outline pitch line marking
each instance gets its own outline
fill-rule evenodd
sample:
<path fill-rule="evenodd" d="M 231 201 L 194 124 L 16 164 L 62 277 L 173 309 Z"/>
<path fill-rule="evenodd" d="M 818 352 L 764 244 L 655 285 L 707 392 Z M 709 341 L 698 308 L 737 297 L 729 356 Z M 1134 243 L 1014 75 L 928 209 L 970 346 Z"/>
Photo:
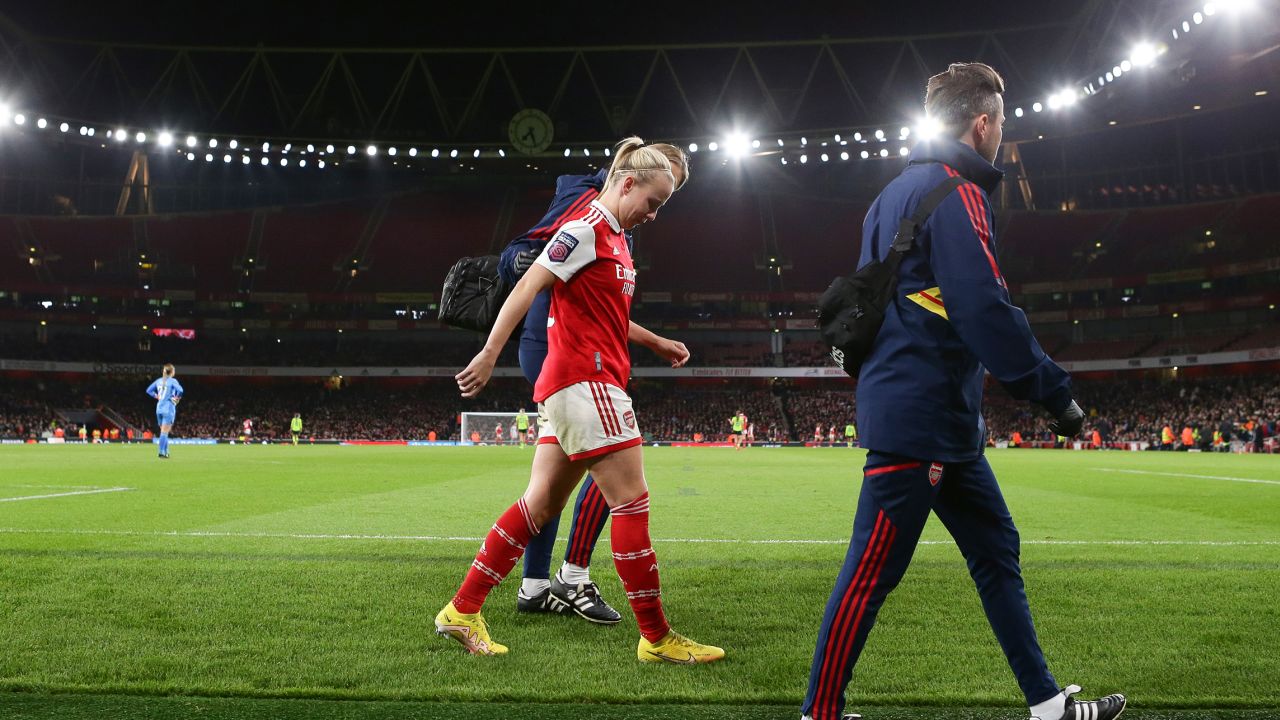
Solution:
<path fill-rule="evenodd" d="M 98 535 L 108 536 L 203 538 L 338 540 L 404 541 L 419 542 L 480 542 L 485 538 L 469 536 L 339 534 L 200 531 L 147 531 L 92 529 L 40 529 L 0 528 L 0 534 Z M 1068 546 L 1280 546 L 1280 540 L 1245 541 L 1179 540 L 1049 540 L 1023 540 L 1021 545 Z M 654 538 L 654 543 L 690 544 L 795 545 L 848 545 L 849 539 L 717 539 L 695 538 Z M 952 540 L 922 540 L 917 544 L 927 546 L 954 546 Z M 608 543 L 608 538 L 602 538 L 601 542 Z"/>
<path fill-rule="evenodd" d="M 101 488 L 104 486 L 88 485 L 32 484 L 10 483 L 0 484 L 0 488 L 26 488 L 49 489 L 96 489 Z"/>
<path fill-rule="evenodd" d="M 1280 481 L 1226 476 L 1220 476 L 1180 473 L 1125 469 L 1107 468 L 1098 468 L 1099 471 L 1132 474 L 1151 475 L 1175 477 L 1219 480 L 1261 484 L 1280 485 Z"/>
<path fill-rule="evenodd" d="M 62 497 L 106 493 L 128 491 L 133 489 L 126 487 L 116 487 L 103 489 L 87 490 L 50 494 L 0 498 L 0 502 L 10 502 L 26 500 L 44 499 Z"/>

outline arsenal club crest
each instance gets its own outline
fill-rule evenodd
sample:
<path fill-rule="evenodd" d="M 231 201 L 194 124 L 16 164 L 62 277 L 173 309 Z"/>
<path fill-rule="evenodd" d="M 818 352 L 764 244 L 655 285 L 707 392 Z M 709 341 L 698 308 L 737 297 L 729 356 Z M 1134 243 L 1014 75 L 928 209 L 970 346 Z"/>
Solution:
<path fill-rule="evenodd" d="M 552 262 L 563 263 L 569 256 L 580 241 L 568 232 L 561 232 L 550 245 L 547 250 L 548 257 Z"/>
<path fill-rule="evenodd" d="M 943 464 L 935 462 L 931 464 L 928 477 L 932 486 L 937 486 L 942 477 L 943 471 Z"/>
<path fill-rule="evenodd" d="M 635 421 L 635 416 L 632 410 L 627 410 L 623 415 L 623 419 L 628 428 L 634 430 L 636 426 Z"/>

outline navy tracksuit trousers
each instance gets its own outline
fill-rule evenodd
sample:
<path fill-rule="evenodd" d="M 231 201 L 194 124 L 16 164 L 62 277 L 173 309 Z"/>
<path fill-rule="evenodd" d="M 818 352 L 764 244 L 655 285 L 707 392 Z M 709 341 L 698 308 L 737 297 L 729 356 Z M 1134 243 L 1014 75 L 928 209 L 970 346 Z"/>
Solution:
<path fill-rule="evenodd" d="M 1023 584 L 1019 561 L 1019 536 L 994 475 L 985 457 L 962 463 L 938 463 L 870 451 L 867 460 L 848 553 L 823 616 L 802 713 L 818 720 L 839 720 L 844 706 L 844 693 L 880 607 L 906 571 L 930 511 L 936 513 L 954 539 L 967 562 L 989 622 L 1030 707 L 1059 693 L 1038 643 Z"/>

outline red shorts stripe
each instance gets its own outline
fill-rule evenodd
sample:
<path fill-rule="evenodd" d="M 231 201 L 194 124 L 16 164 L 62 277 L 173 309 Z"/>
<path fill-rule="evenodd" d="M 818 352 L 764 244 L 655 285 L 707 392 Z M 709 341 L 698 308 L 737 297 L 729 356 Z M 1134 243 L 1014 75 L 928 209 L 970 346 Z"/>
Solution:
<path fill-rule="evenodd" d="M 605 399 L 602 395 L 603 388 L 597 383 L 593 382 L 588 382 L 588 386 L 593 398 L 603 429 L 605 436 L 609 437 L 617 434 L 607 415 L 605 407 Z"/>
<path fill-rule="evenodd" d="M 912 462 L 895 465 L 875 467 L 866 469 L 864 473 L 864 477 L 868 477 L 881 474 L 906 470 L 921 467 L 922 462 Z"/>
<path fill-rule="evenodd" d="M 587 384 L 600 419 L 604 434 L 608 436 L 612 435 L 611 429 L 606 420 L 596 384 L 592 382 L 588 382 Z"/>
<path fill-rule="evenodd" d="M 615 434 L 622 434 L 622 428 L 618 415 L 607 386 L 601 384 L 601 391 L 606 404 L 609 415 L 615 430 Z"/>

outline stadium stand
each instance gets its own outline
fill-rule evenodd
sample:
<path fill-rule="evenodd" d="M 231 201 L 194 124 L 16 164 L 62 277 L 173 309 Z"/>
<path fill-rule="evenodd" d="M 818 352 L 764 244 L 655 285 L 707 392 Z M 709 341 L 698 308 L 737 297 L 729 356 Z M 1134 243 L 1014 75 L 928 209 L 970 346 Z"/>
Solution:
<path fill-rule="evenodd" d="M 489 254 L 500 205 L 497 199 L 487 194 L 459 191 L 455 192 L 414 193 L 392 199 L 361 263 L 367 269 L 354 278 L 349 289 L 353 292 L 439 292 L 447 270 L 461 257 Z"/>
<path fill-rule="evenodd" d="M 38 217 L 29 217 L 24 219 L 43 254 L 46 267 L 53 282 L 77 285 L 97 285 L 130 284 L 137 276 L 137 261 L 134 237 L 134 220 L 127 218 L 99 218 L 91 220 Z"/>
<path fill-rule="evenodd" d="M 1118 221 L 1120 213 L 1101 211 L 1086 212 L 1010 212 L 1001 233 L 997 234 L 999 261 L 1005 276 L 1022 282 L 1072 277 L 1082 265 L 1082 255 Z"/>
<path fill-rule="evenodd" d="M 861 246 L 861 226 L 869 206 L 865 203 L 840 202 L 817 197 L 788 195 L 774 198 L 772 203 L 779 252 L 783 260 L 791 264 L 791 270 L 784 272 L 785 289 L 793 291 L 822 292 L 837 274 L 849 274 L 856 268 Z"/>
<path fill-rule="evenodd" d="M 239 264 L 247 256 L 253 212 L 233 212 L 183 215 L 163 215 L 150 218 L 145 223 L 149 249 L 154 255 L 157 266 L 155 276 L 157 283 L 168 289 L 198 291 L 208 293 L 233 293 L 239 286 Z"/>
<path fill-rule="evenodd" d="M 647 261 L 649 268 L 641 270 L 639 285 L 641 291 L 694 291 L 699 293 L 762 292 L 768 290 L 764 273 L 756 269 L 755 260 L 765 250 L 759 203 L 754 195 L 702 192 L 687 197 L 682 195 L 661 210 L 661 222 L 641 227 L 636 233 L 636 254 Z M 713 237 L 719 242 L 708 242 Z"/>
<path fill-rule="evenodd" d="M 256 270 L 251 288 L 256 291 L 293 292 L 335 292 L 343 279 L 343 274 L 356 252 L 364 228 L 370 221 L 373 202 L 364 201 L 291 208 L 267 214 L 255 261 Z"/>

